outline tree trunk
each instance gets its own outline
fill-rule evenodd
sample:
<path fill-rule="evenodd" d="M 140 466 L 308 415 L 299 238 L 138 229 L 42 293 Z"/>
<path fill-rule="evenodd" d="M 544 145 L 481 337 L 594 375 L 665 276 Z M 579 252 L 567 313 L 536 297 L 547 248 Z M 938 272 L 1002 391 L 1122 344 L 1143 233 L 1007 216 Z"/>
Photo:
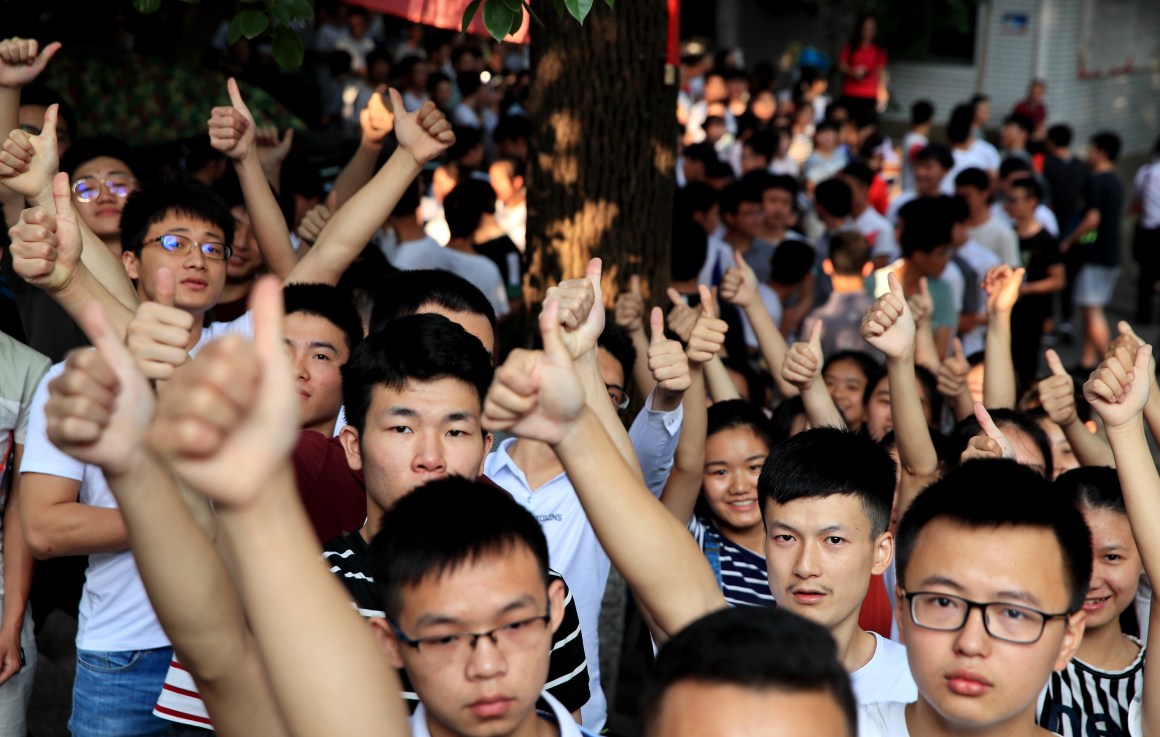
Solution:
<path fill-rule="evenodd" d="M 558 19 L 547 2 L 536 3 L 546 28 L 533 27 L 531 44 L 532 80 L 528 110 L 534 125 L 529 157 L 527 238 L 530 263 L 524 288 L 529 306 L 539 304 L 547 288 L 562 279 L 582 276 L 588 259 L 599 256 L 604 261 L 603 286 L 607 305 L 612 305 L 618 287 L 624 288 L 631 274 L 640 274 L 655 294 L 662 294 L 669 281 L 671 223 L 674 189 L 676 85 L 664 83 L 667 12 L 665 0 L 620 0 L 613 9 L 597 0 L 582 27 L 569 16 Z"/>

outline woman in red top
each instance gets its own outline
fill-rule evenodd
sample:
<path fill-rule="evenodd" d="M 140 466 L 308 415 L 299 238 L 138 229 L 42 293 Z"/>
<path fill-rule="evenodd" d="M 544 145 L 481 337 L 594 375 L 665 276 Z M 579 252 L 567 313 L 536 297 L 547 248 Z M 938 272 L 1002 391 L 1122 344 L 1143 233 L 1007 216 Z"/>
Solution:
<path fill-rule="evenodd" d="M 838 67 L 843 76 L 840 101 L 850 112 L 860 126 L 875 121 L 880 92 L 885 86 L 886 51 L 876 43 L 877 27 L 875 17 L 863 13 L 856 22 L 854 34 L 841 51 Z"/>

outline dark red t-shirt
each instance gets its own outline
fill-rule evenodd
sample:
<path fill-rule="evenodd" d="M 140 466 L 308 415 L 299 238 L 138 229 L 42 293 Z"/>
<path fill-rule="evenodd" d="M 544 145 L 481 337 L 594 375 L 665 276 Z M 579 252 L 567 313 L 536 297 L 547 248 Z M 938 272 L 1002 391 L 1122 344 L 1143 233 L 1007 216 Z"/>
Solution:
<path fill-rule="evenodd" d="M 364 479 L 361 471 L 352 470 L 347 463 L 345 452 L 337 437 L 328 437 L 313 430 L 305 430 L 300 433 L 292 458 L 299 494 L 320 543 L 324 543 L 344 533 L 360 530 L 366 519 L 367 505 Z"/>

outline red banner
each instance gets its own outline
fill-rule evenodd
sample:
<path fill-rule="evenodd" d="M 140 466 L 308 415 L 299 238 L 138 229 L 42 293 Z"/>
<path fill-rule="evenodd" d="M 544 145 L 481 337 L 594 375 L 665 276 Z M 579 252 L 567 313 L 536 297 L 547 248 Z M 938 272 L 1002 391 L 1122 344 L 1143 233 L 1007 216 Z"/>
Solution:
<path fill-rule="evenodd" d="M 373 11 L 404 18 L 413 22 L 445 29 L 459 31 L 462 27 L 462 17 L 469 0 L 344 0 L 348 3 L 361 6 Z M 522 25 L 518 32 L 504 39 L 507 42 L 528 43 L 529 17 L 525 10 Z M 468 30 L 470 34 L 489 35 L 483 23 L 482 16 L 482 2 Z"/>

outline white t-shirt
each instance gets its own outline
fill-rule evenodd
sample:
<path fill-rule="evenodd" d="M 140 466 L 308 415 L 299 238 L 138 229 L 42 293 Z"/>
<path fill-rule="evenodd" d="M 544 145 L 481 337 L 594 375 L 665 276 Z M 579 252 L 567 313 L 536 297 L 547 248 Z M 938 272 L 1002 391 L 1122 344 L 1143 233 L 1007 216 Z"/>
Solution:
<path fill-rule="evenodd" d="M 914 131 L 908 131 L 904 138 L 902 145 L 902 185 L 904 190 L 913 190 L 915 186 L 913 168 L 911 157 L 924 147 L 928 145 L 929 141 L 928 137 Z"/>
<path fill-rule="evenodd" d="M 166 647 L 169 643 L 150 605 L 131 552 L 125 550 L 111 553 L 95 553 L 90 555 L 80 604 L 76 645 L 78 649 L 121 652 Z M 49 440 L 46 432 L 44 406 L 48 398 L 48 383 L 63 372 L 63 362 L 52 367 L 41 382 L 31 405 L 27 438 L 21 473 L 39 473 L 80 481 L 78 502 L 92 506 L 114 509 L 118 506 L 99 468 L 75 460 L 61 451 Z M 252 336 L 252 323 L 248 312 L 232 322 L 212 324 L 203 329 L 201 338 L 190 352 L 193 356 L 206 344 L 229 333 Z"/>
<path fill-rule="evenodd" d="M 395 249 L 395 253 L 392 265 L 401 270 L 434 269 L 443 268 L 443 249 L 436 240 L 429 236 L 417 240 L 407 241 L 398 244 Z"/>
<path fill-rule="evenodd" d="M 895 239 L 894 232 L 894 227 L 891 221 L 879 213 L 872 206 L 868 206 L 853 222 L 854 226 L 865 236 L 871 247 L 871 256 L 875 258 L 884 257 L 891 262 L 901 257 L 901 251 Z"/>
<path fill-rule="evenodd" d="M 978 291 L 978 303 L 980 307 L 979 313 L 985 313 L 986 294 L 981 285 L 983 279 L 990 268 L 1001 264 L 1000 257 L 973 239 L 969 239 L 966 243 L 959 248 L 956 255 L 962 258 L 974 270 L 979 282 L 974 286 Z M 960 335 L 963 345 L 964 355 L 969 356 L 984 349 L 985 341 L 985 325 L 980 325 L 971 331 Z"/>
<path fill-rule="evenodd" d="M 911 737 L 906 721 L 905 711 L 908 704 L 904 703 L 873 703 L 869 704 L 860 704 L 858 708 L 858 737 Z M 1142 737 L 1142 733 L 1133 732 L 1131 737 Z"/>
<path fill-rule="evenodd" d="M 1017 267 L 1022 265 L 1018 247 L 1018 239 L 1013 229 L 1007 222 L 992 215 L 986 222 L 978 226 L 968 228 L 968 236 L 997 255 L 1002 263 Z"/>
<path fill-rule="evenodd" d="M 1001 160 L 997 150 L 990 144 L 980 139 L 974 139 L 970 148 L 965 150 L 952 148 L 952 154 L 955 164 L 940 183 L 940 188 L 949 194 L 953 194 L 955 190 L 954 180 L 957 175 L 968 168 L 976 168 L 988 173 L 998 170 Z"/>
<path fill-rule="evenodd" d="M 501 318 L 510 313 L 506 287 L 498 267 L 492 260 L 483 255 L 462 252 L 451 248 L 442 248 L 443 264 L 442 268 L 456 274 L 476 286 L 488 299 L 495 310 L 497 318 Z"/>
<path fill-rule="evenodd" d="M 892 224 L 897 224 L 899 219 L 899 213 L 904 205 L 917 198 L 917 193 L 913 190 L 901 192 L 890 204 L 887 210 L 887 218 Z"/>
<path fill-rule="evenodd" d="M 1039 204 L 1036 208 L 1034 215 L 1038 223 L 1052 236 L 1058 238 L 1059 236 L 1059 228 L 1058 221 L 1053 211 L 1043 204 Z M 991 208 L 992 219 L 997 219 L 1008 224 L 1013 228 L 1015 223 L 1000 203 L 996 202 Z"/>
<path fill-rule="evenodd" d="M 861 705 L 873 704 L 879 702 L 894 702 L 909 703 L 918 699 L 917 688 L 910 671 L 905 646 L 885 638 L 877 633 L 871 633 L 875 637 L 876 645 L 875 653 L 869 662 L 850 675 L 852 688 L 857 702 Z"/>

